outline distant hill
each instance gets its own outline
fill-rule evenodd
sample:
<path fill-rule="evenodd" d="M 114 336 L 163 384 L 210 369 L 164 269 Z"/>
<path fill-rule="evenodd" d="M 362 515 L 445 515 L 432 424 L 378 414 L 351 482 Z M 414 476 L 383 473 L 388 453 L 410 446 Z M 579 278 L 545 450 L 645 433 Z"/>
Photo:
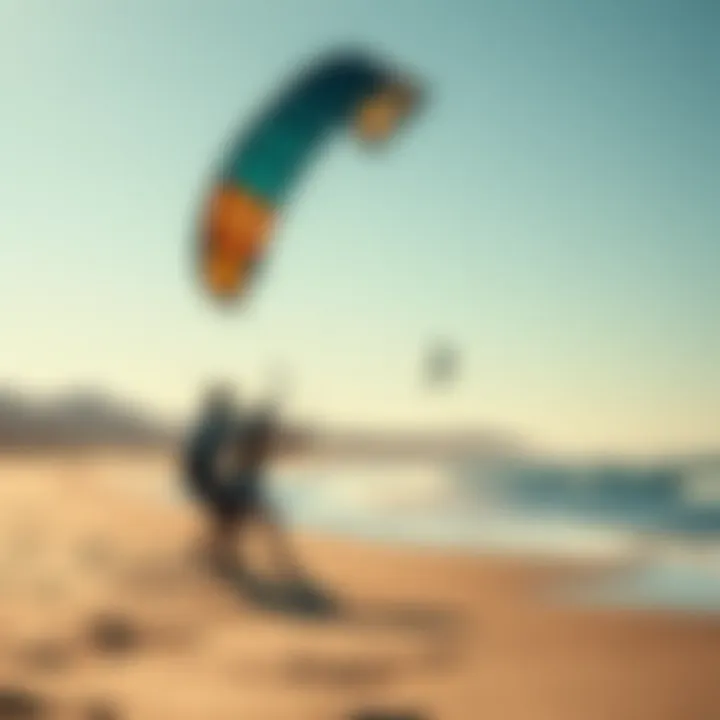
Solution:
<path fill-rule="evenodd" d="M 0 390 L 0 448 L 54 448 L 86 446 L 160 446 L 173 442 L 178 432 L 168 423 L 163 421 L 149 413 L 96 391 L 78 391 L 47 399 L 40 399 L 12 390 Z"/>
<path fill-rule="evenodd" d="M 105 447 L 130 448 L 160 448 L 176 446 L 184 434 L 182 428 L 134 404 L 120 400 L 107 393 L 83 390 L 67 392 L 58 396 L 43 399 L 0 386 L 0 449 L 48 449 Z M 341 459 L 394 458 L 437 458 L 475 455 L 481 457 L 516 456 L 524 451 L 521 445 L 515 438 L 489 431 L 451 432 L 396 432 L 373 429 L 352 429 L 338 430 L 326 427 L 311 428 L 300 425 L 283 425 L 280 432 L 278 452 Z"/>

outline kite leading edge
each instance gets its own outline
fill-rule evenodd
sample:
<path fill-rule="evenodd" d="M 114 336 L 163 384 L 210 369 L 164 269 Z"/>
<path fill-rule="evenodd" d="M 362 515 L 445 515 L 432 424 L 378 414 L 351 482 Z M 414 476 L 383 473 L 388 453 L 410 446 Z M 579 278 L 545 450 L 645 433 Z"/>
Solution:
<path fill-rule="evenodd" d="M 349 123 L 364 142 L 375 143 L 388 139 L 417 107 L 419 94 L 415 84 L 388 71 L 362 55 L 342 55 L 323 60 L 301 74 L 254 124 L 251 128 L 231 145 L 214 180 L 202 215 L 199 242 L 199 272 L 204 287 L 216 299 L 229 301 L 243 298 L 260 264 L 276 224 L 277 216 L 300 174 L 312 157 L 313 153 L 331 132 Z"/>

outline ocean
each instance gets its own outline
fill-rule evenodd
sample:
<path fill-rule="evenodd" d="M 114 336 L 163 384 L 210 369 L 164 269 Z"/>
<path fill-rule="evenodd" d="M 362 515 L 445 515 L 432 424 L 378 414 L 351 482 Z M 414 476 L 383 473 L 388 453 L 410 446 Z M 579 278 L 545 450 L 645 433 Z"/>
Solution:
<path fill-rule="evenodd" d="M 533 463 L 498 463 L 465 462 L 449 465 L 384 463 L 350 468 L 343 466 L 310 469 L 303 478 L 298 473 L 278 474 L 273 483 L 274 498 L 295 525 L 373 540 L 471 551 L 610 561 L 626 569 L 599 582 L 558 589 L 555 599 L 576 602 L 676 609 L 700 612 L 720 612 L 720 462 L 707 462 L 678 466 L 640 467 L 576 466 Z"/>
<path fill-rule="evenodd" d="M 596 583 L 557 589 L 556 599 L 564 601 L 665 608 L 720 613 L 720 460 L 652 467 L 550 464 L 534 462 L 488 464 L 476 460 L 453 463 L 384 462 L 319 464 L 279 468 L 273 473 L 270 488 L 273 499 L 292 526 L 375 541 L 485 553 L 498 553 L 608 561 L 625 570 Z M 173 482 L 169 494 L 174 501 L 183 501 L 179 482 Z"/>

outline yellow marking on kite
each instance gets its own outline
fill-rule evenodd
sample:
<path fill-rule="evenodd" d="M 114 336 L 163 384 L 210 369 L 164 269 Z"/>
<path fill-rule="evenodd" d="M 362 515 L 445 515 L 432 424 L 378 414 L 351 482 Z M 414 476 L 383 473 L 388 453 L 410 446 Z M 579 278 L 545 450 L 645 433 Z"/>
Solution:
<path fill-rule="evenodd" d="M 382 141 L 388 139 L 396 130 L 398 126 L 416 106 L 418 99 L 418 91 L 407 83 L 394 82 L 368 98 L 361 104 L 356 113 L 355 120 L 356 131 L 365 141 Z"/>

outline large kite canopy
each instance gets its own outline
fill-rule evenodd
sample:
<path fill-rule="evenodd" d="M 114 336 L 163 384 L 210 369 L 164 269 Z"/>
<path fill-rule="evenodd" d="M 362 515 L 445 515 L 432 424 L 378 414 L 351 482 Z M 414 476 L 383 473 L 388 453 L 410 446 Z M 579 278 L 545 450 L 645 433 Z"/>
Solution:
<path fill-rule="evenodd" d="M 357 133 L 364 141 L 375 142 L 389 138 L 416 107 L 419 94 L 415 85 L 387 70 L 365 56 L 344 54 L 326 58 L 300 74 L 240 137 L 232 142 L 213 180 L 201 219 L 198 266 L 203 285 L 216 299 L 231 300 L 241 298 L 245 293 L 264 255 L 275 226 L 277 217 L 301 173 L 328 135 L 348 124 L 353 124 Z"/>

